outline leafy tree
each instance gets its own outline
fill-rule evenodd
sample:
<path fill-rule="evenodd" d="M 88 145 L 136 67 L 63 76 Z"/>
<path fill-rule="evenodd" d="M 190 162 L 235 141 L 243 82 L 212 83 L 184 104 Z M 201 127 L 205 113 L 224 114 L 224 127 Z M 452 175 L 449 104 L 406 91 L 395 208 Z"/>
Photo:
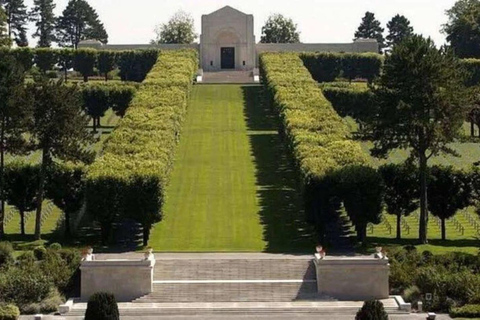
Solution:
<path fill-rule="evenodd" d="M 365 16 L 363 17 L 360 25 L 354 36 L 356 40 L 361 38 L 372 39 L 376 39 L 379 45 L 380 53 L 382 50 L 385 46 L 385 40 L 383 34 L 384 30 L 381 26 L 380 21 L 376 20 L 374 13 L 366 12 Z"/>
<path fill-rule="evenodd" d="M 81 210 L 84 203 L 85 189 L 85 170 L 83 166 L 70 164 L 66 163 L 67 164 L 55 164 L 50 172 L 46 193 L 48 198 L 52 200 L 54 204 L 64 212 L 65 216 L 65 237 L 68 239 L 71 235 L 71 216 Z"/>
<path fill-rule="evenodd" d="M 387 56 L 382 74 L 373 90 L 376 97 L 376 103 L 377 109 L 367 126 L 366 132 L 370 132 L 374 142 L 373 155 L 379 157 L 386 157 L 392 149 L 411 149 L 411 159 L 418 159 L 420 182 L 420 208 L 421 212 L 419 234 L 420 243 L 427 243 L 427 224 L 428 220 L 427 197 L 427 165 L 430 158 L 441 153 L 455 154 L 447 145 L 459 135 L 465 117 L 464 106 L 468 104 L 468 95 L 463 84 L 464 76 L 458 60 L 449 49 L 437 49 L 431 39 L 426 39 L 418 35 L 414 35 L 393 48 L 391 55 Z"/>
<path fill-rule="evenodd" d="M 56 41 L 55 33 L 56 19 L 53 11 L 56 6 L 53 0 L 34 0 L 33 7 L 30 13 L 30 20 L 35 23 L 36 29 L 35 33 L 33 35 L 34 38 L 39 38 L 38 42 L 37 47 L 51 47 L 52 42 Z"/>
<path fill-rule="evenodd" d="M 105 112 L 110 108 L 109 101 L 109 91 L 107 88 L 98 86 L 91 86 L 82 90 L 83 100 L 86 112 L 92 118 L 93 122 L 93 132 L 96 133 L 97 131 L 97 127 L 101 126 L 100 120 L 105 114 Z"/>
<path fill-rule="evenodd" d="M 58 19 L 57 28 L 57 39 L 61 47 L 70 47 L 77 49 L 79 42 L 83 40 L 97 40 L 104 44 L 108 43 L 108 35 L 95 10 L 84 0 L 70 0 L 66 8 Z"/>
<path fill-rule="evenodd" d="M 429 201 L 428 206 L 431 213 L 441 219 L 442 240 L 446 240 L 446 225 L 445 221 L 455 215 L 457 211 L 466 208 L 470 202 L 470 189 L 467 175 L 461 171 L 455 170 L 451 167 L 445 167 L 433 166 L 430 171 L 428 187 L 429 187 Z"/>
<path fill-rule="evenodd" d="M 3 47 L 10 47 L 11 45 L 11 41 L 8 35 L 7 26 L 7 17 L 2 7 L 0 5 L 0 48 Z"/>
<path fill-rule="evenodd" d="M 28 43 L 26 31 L 26 27 L 28 18 L 27 9 L 24 3 L 24 0 L 0 0 L 0 4 L 2 5 L 7 17 L 8 33 L 9 38 L 13 40 L 20 47 L 24 47 L 28 46 Z"/>
<path fill-rule="evenodd" d="M 272 14 L 267 20 L 262 28 L 262 34 L 260 42 L 263 43 L 296 43 L 300 42 L 300 36 L 297 30 L 297 24 L 294 23 L 292 19 L 286 17 L 280 14 Z"/>
<path fill-rule="evenodd" d="M 387 212 L 396 216 L 397 218 L 397 239 L 401 239 L 401 220 L 403 216 L 408 216 L 413 212 L 418 209 L 419 205 L 418 200 L 419 193 L 418 186 L 418 174 L 416 169 L 412 165 L 406 164 L 401 165 L 393 164 L 389 164 L 381 167 L 379 169 L 380 174 L 382 175 L 385 186 L 385 195 L 384 200 L 387 207 Z"/>
<path fill-rule="evenodd" d="M 72 49 L 68 48 L 64 48 L 57 51 L 58 61 L 59 66 L 60 65 L 61 69 L 64 73 L 64 79 L 66 83 L 68 80 L 68 70 L 72 68 L 73 68 L 73 59 L 75 51 Z"/>
<path fill-rule="evenodd" d="M 84 78 L 84 82 L 88 82 L 88 77 L 93 74 L 94 69 L 97 58 L 97 50 L 93 49 L 79 49 L 74 51 L 73 56 L 73 66 L 74 70 L 80 72 Z"/>
<path fill-rule="evenodd" d="M 462 58 L 480 58 L 480 0 L 458 0 L 451 9 L 447 10 L 448 22 L 444 25 L 443 32 L 447 35 L 447 39 L 457 55 Z"/>
<path fill-rule="evenodd" d="M 5 156 L 6 153 L 13 154 L 21 154 L 27 149 L 27 143 L 24 135 L 30 124 L 31 118 L 31 105 L 26 91 L 24 85 L 24 74 L 22 68 L 12 56 L 8 55 L 0 59 L 0 198 L 1 202 L 0 215 L 0 237 L 4 236 L 4 221 L 5 205 L 4 188 L 5 180 L 4 176 Z"/>
<path fill-rule="evenodd" d="M 57 54 L 56 50 L 53 50 L 49 48 L 39 48 L 35 50 L 34 62 L 41 72 L 45 74 L 48 71 L 52 70 L 58 60 Z"/>
<path fill-rule="evenodd" d="M 65 86 L 61 81 L 53 82 L 43 80 L 34 84 L 29 88 L 34 97 L 34 125 L 31 131 L 32 139 L 36 147 L 41 153 L 41 164 L 37 200 L 35 232 L 35 238 L 40 240 L 41 234 L 41 223 L 42 205 L 44 197 L 47 173 L 52 164 L 53 159 L 76 162 L 78 161 L 89 162 L 93 160 L 93 152 L 88 150 L 88 146 L 94 141 L 93 137 L 87 128 L 89 120 L 87 115 L 84 114 L 78 90 L 76 87 Z"/>
<path fill-rule="evenodd" d="M 398 15 L 394 16 L 390 22 L 388 22 L 387 26 L 389 33 L 386 38 L 388 47 L 392 47 L 400 42 L 407 37 L 411 36 L 413 33 L 413 27 L 410 26 L 410 22 L 405 16 L 397 14 Z"/>
<path fill-rule="evenodd" d="M 109 100 L 111 106 L 116 115 L 123 118 L 125 115 L 126 111 L 130 104 L 135 94 L 136 90 L 133 86 L 118 86 L 113 92 L 111 89 Z"/>
<path fill-rule="evenodd" d="M 28 47 L 21 47 L 23 48 L 18 48 L 12 51 L 14 57 L 17 61 L 23 70 L 25 72 L 29 72 L 33 66 L 34 58 L 34 54 L 32 49 Z"/>
<path fill-rule="evenodd" d="M 378 171 L 368 166 L 357 165 L 353 166 L 348 166 L 343 168 L 334 174 L 336 177 L 336 194 L 343 202 L 345 208 L 350 218 L 354 224 L 357 232 L 358 240 L 364 242 L 366 238 L 366 231 L 368 223 L 372 223 L 376 224 L 380 223 L 383 207 L 384 187 L 382 178 Z"/>
<path fill-rule="evenodd" d="M 108 74 L 109 72 L 114 70 L 116 65 L 117 57 L 117 56 L 116 52 L 112 51 L 100 51 L 98 54 L 98 69 L 101 73 L 105 75 L 105 81 L 108 81 Z"/>
<path fill-rule="evenodd" d="M 168 22 L 158 25 L 155 30 L 156 35 L 156 39 L 150 41 L 154 44 L 190 44 L 194 42 L 197 37 L 194 27 L 194 20 L 191 15 L 183 11 L 179 11 L 174 14 Z"/>
<path fill-rule="evenodd" d="M 6 166 L 5 171 L 5 195 L 7 202 L 17 208 L 19 212 L 21 220 L 20 223 L 20 227 L 21 235 L 25 235 L 25 213 L 35 210 L 36 206 L 36 199 L 37 193 L 39 168 L 38 165 L 34 165 L 22 162 L 15 162 Z"/>

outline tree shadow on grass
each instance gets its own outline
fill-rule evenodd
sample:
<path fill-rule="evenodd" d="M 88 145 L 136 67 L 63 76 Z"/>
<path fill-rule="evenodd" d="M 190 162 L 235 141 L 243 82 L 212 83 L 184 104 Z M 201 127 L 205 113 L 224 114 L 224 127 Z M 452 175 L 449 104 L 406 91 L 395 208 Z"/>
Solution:
<path fill-rule="evenodd" d="M 256 169 L 257 195 L 259 199 L 261 222 L 264 228 L 264 240 L 268 243 L 265 252 L 278 253 L 311 253 L 314 247 L 313 229 L 306 223 L 303 205 L 301 186 L 298 180 L 298 173 L 295 169 L 285 141 L 283 141 L 278 133 L 280 122 L 275 114 L 264 101 L 263 88 L 259 86 L 242 86 L 245 104 L 244 111 L 253 159 Z"/>

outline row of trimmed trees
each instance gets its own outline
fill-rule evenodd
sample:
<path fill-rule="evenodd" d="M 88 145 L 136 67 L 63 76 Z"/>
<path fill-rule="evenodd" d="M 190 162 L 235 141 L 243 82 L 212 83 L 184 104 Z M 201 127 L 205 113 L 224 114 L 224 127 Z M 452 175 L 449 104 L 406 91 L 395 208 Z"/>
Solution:
<path fill-rule="evenodd" d="M 5 197 L 6 184 L 5 169 L 5 155 L 20 155 L 35 151 L 40 152 L 40 158 L 36 191 L 35 239 L 40 239 L 41 235 L 42 208 L 46 192 L 48 173 L 57 161 L 90 163 L 94 159 L 94 154 L 90 147 L 95 140 L 87 126 L 90 119 L 84 111 L 80 93 L 76 86 L 67 86 L 60 82 L 47 80 L 43 78 L 33 83 L 25 85 L 25 75 L 21 66 L 12 56 L 6 55 L 0 61 L 0 199 L 1 203 L 0 220 L 0 237 L 4 236 Z"/>

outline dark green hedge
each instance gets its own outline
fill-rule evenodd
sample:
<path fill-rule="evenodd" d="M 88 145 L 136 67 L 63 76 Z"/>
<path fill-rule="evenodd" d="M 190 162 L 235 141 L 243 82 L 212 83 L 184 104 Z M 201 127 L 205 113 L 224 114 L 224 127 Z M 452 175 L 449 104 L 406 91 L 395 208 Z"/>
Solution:
<path fill-rule="evenodd" d="M 374 95 L 369 89 L 360 89 L 352 87 L 349 88 L 333 87 L 324 86 L 322 90 L 324 95 L 331 103 L 334 108 L 341 117 L 349 116 L 361 123 L 365 123 L 374 111 Z"/>
<path fill-rule="evenodd" d="M 179 138 L 183 120 L 186 114 L 189 93 L 198 64 L 197 52 L 193 50 L 180 50 L 161 52 L 156 63 L 137 92 L 124 117 L 105 145 L 104 154 L 89 168 L 87 178 L 87 211 L 102 225 L 102 239 L 105 243 L 109 237 L 112 223 L 117 217 L 132 218 L 144 226 L 144 244 L 148 242 L 151 225 L 160 220 L 165 188 L 172 168 L 175 151 Z"/>
<path fill-rule="evenodd" d="M 450 310 L 450 315 L 452 318 L 456 318 L 460 317 L 465 318 L 479 318 L 480 316 L 480 305 L 476 304 L 478 305 L 466 305 L 462 307 L 456 308 L 452 308 L 451 312 Z"/>
<path fill-rule="evenodd" d="M 301 53 L 300 56 L 305 66 L 309 71 L 317 82 L 330 82 L 341 76 L 351 80 L 358 78 L 368 80 L 370 83 L 374 78 L 380 74 L 383 63 L 383 56 L 372 53 Z"/>

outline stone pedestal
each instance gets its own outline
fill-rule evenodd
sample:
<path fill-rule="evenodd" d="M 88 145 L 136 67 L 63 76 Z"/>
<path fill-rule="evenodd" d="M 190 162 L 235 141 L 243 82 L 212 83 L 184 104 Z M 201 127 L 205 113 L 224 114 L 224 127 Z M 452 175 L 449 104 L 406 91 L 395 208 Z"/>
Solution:
<path fill-rule="evenodd" d="M 373 299 L 385 299 L 389 298 L 389 266 L 388 259 L 378 259 L 370 257 L 330 257 L 328 256 L 323 259 L 319 259 L 315 257 L 314 261 L 316 268 L 318 293 L 340 300 L 350 300 L 359 301 Z"/>
<path fill-rule="evenodd" d="M 81 301 L 87 301 L 91 295 L 97 292 L 109 292 L 114 294 L 118 302 L 128 302 L 153 292 L 153 269 L 155 264 L 155 260 L 149 260 L 145 261 L 141 260 L 136 261 L 130 260 L 110 260 L 98 261 L 83 261 L 80 267 L 81 273 Z"/>

